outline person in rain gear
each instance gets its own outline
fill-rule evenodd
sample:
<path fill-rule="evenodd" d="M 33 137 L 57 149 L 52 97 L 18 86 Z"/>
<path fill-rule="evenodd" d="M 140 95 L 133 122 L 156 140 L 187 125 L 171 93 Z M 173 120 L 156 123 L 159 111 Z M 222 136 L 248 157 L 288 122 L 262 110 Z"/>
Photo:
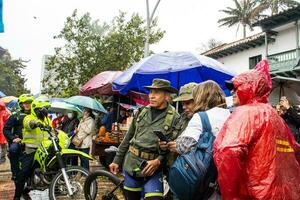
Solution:
<path fill-rule="evenodd" d="M 269 72 L 267 61 L 261 61 L 254 69 L 243 73 L 233 78 L 232 82 L 233 88 L 237 95 L 239 101 L 239 105 L 225 123 L 215 141 L 214 146 L 214 159 L 218 172 L 218 180 L 223 200 L 244 200 L 257 199 L 264 200 L 277 199 L 300 200 L 300 160 L 299 147 L 284 121 L 268 103 L 268 98 L 272 88 L 272 84 Z"/>
<path fill-rule="evenodd" d="M 9 144 L 9 156 L 11 167 L 12 175 L 12 179 L 15 180 L 17 173 L 18 175 L 19 167 L 19 158 L 21 154 L 22 150 L 21 143 L 22 138 L 23 120 L 29 113 L 30 115 L 31 108 L 31 104 L 34 99 L 33 95 L 27 94 L 23 94 L 19 96 L 18 101 L 18 105 L 19 109 L 17 112 L 13 112 L 10 116 L 5 125 L 3 131 L 7 140 Z"/>
<path fill-rule="evenodd" d="M 117 173 L 124 160 L 123 169 L 125 176 L 124 186 L 126 197 L 131 200 L 140 200 L 142 196 L 141 192 L 143 191 L 146 200 L 158 200 L 163 199 L 162 168 L 165 158 L 166 152 L 160 151 L 158 143 L 158 138 L 153 131 L 159 130 L 167 137 L 170 139 L 173 137 L 173 128 L 178 121 L 179 115 L 174 108 L 167 102 L 171 93 L 177 93 L 176 89 L 170 86 L 170 82 L 163 79 L 154 79 L 151 86 L 146 86 L 146 88 L 150 90 L 149 98 L 150 104 L 142 109 L 136 114 L 126 135 L 119 147 L 113 162 L 110 166 L 110 172 Z"/>
<path fill-rule="evenodd" d="M 49 133 L 41 130 L 41 127 L 46 126 L 51 126 L 52 122 L 48 116 L 48 109 L 51 103 L 36 99 L 32 102 L 31 107 L 31 114 L 26 116 L 23 121 L 23 137 L 22 142 L 25 146 L 25 151 L 20 159 L 20 164 L 21 168 L 17 177 L 16 182 L 15 195 L 14 199 L 19 200 L 22 196 L 29 200 L 28 194 L 24 194 L 24 186 L 27 179 L 31 176 L 32 172 L 32 165 L 34 160 L 34 156 L 37 149 L 40 144 L 44 141 L 49 140 Z"/>
<path fill-rule="evenodd" d="M 5 162 L 6 160 L 7 142 L 3 132 L 3 128 L 10 115 L 10 113 L 6 107 L 5 103 L 2 101 L 0 101 L 0 143 L 1 149 L 0 160 L 0 164 Z"/>

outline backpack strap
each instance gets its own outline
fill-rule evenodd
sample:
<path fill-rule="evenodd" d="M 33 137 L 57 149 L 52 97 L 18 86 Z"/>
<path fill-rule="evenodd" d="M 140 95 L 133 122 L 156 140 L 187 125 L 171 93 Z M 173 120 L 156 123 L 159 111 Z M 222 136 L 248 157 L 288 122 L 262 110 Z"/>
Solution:
<path fill-rule="evenodd" d="M 136 118 L 135 127 L 135 133 L 136 133 L 137 132 L 140 121 L 141 121 L 147 112 L 150 108 L 149 106 L 145 106 L 145 107 L 140 108 L 138 112 L 134 118 L 135 118 L 134 121 Z M 133 134 L 135 135 L 133 136 L 134 138 L 136 134 Z"/>
<path fill-rule="evenodd" d="M 204 133 L 210 134 L 206 136 L 208 136 L 209 140 L 206 140 L 206 143 L 212 145 L 201 146 L 201 136 L 205 134 L 200 135 L 198 143 L 198 148 L 200 148 L 204 147 L 206 154 L 211 156 L 210 164 L 207 170 L 205 178 L 206 179 L 203 183 L 199 185 L 197 197 L 201 197 L 201 199 L 207 199 L 211 196 L 214 191 L 217 191 L 217 181 L 216 183 L 217 175 L 217 170 L 214 164 L 213 157 L 213 143 L 215 139 L 215 136 L 213 135 L 211 130 L 212 130 L 210 122 L 208 116 L 206 112 L 200 112 L 198 113 L 201 119 L 203 131 L 203 133 Z"/>
<path fill-rule="evenodd" d="M 198 112 L 199 115 L 201 119 L 203 131 L 201 132 L 210 132 L 211 134 L 211 130 L 212 130 L 210 122 L 208 116 L 206 112 Z"/>
<path fill-rule="evenodd" d="M 172 106 L 170 107 L 172 108 L 167 111 L 167 116 L 166 114 L 165 120 L 163 124 L 163 129 L 167 132 L 172 126 L 173 119 L 176 113 L 176 109 Z"/>

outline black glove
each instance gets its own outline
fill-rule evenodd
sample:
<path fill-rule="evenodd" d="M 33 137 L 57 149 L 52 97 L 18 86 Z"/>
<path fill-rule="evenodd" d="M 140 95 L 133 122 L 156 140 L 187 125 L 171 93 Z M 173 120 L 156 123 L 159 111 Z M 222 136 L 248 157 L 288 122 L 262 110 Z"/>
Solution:
<path fill-rule="evenodd" d="M 30 128 L 34 129 L 39 127 L 39 128 L 43 127 L 43 123 L 42 125 L 40 122 L 32 120 L 32 121 L 29 122 L 29 124 Z"/>
<path fill-rule="evenodd" d="M 52 127 L 48 125 L 42 127 L 44 127 L 44 130 L 49 131 L 53 130 L 52 129 Z"/>

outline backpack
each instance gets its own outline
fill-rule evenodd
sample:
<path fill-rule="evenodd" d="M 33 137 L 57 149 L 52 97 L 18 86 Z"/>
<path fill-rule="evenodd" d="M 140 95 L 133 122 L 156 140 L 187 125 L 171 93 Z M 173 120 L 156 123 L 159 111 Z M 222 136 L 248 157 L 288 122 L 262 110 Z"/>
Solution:
<path fill-rule="evenodd" d="M 214 190 L 211 188 L 211 183 L 215 183 L 217 175 L 217 171 L 214 164 L 213 157 L 213 145 L 215 138 L 211 131 L 211 126 L 206 112 L 199 112 L 203 128 L 203 132 L 200 136 L 196 147 L 189 152 L 185 154 L 178 156 L 169 171 L 169 179 L 168 181 L 170 188 L 177 198 L 181 200 L 207 199 L 211 194 Z"/>

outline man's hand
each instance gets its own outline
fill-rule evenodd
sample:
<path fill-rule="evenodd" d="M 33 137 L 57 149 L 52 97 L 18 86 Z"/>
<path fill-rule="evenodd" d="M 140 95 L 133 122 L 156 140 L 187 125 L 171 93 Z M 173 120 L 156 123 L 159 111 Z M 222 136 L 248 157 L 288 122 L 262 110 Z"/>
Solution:
<path fill-rule="evenodd" d="M 119 165 L 115 163 L 111 163 L 109 166 L 110 172 L 114 174 L 117 174 L 119 171 Z"/>
<path fill-rule="evenodd" d="M 142 174 L 145 176 L 152 176 L 156 170 L 157 170 L 160 165 L 160 161 L 158 159 L 154 159 L 154 160 L 147 161 L 147 164 L 145 168 L 143 169 Z"/>
<path fill-rule="evenodd" d="M 43 126 L 40 122 L 33 120 L 32 119 L 29 123 L 30 128 L 33 129 L 37 128 L 38 127 L 43 127 Z"/>
<path fill-rule="evenodd" d="M 164 151 L 166 151 L 168 149 L 168 145 L 166 141 L 162 141 L 158 140 L 159 142 L 159 148 Z"/>
<path fill-rule="evenodd" d="M 13 138 L 13 143 L 20 143 L 21 141 L 21 139 L 19 138 L 15 138 L 14 140 Z"/>
<path fill-rule="evenodd" d="M 286 109 L 286 110 L 290 108 L 290 105 L 288 99 L 284 96 L 282 96 L 280 100 L 280 105 Z"/>
<path fill-rule="evenodd" d="M 176 146 L 176 141 L 172 141 L 168 142 L 167 146 L 168 144 L 168 148 L 171 152 L 178 153 Z"/>

